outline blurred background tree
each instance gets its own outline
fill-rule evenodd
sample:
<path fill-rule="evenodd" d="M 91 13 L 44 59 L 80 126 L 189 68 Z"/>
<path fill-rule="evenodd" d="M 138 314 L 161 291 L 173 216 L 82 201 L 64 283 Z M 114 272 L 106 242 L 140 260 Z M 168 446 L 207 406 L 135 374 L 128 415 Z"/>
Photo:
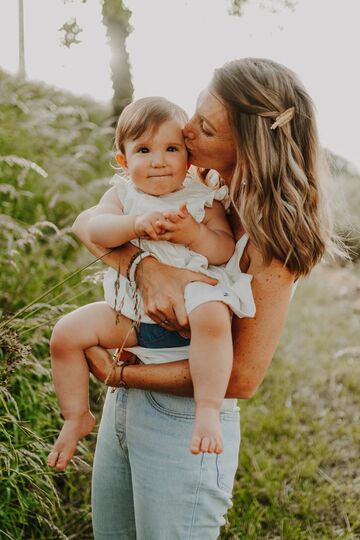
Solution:
<path fill-rule="evenodd" d="M 126 40 L 132 29 L 129 20 L 131 16 L 131 11 L 124 4 L 123 0 L 101 0 L 102 8 L 102 21 L 105 26 L 109 45 L 111 52 L 110 66 L 113 91 L 112 105 L 114 118 L 117 118 L 125 106 L 132 100 L 133 92 L 133 86 L 131 78 L 131 72 L 128 53 L 126 49 Z M 69 47 L 80 42 L 78 35 L 82 30 L 77 23 L 76 18 L 72 18 L 63 25 L 59 30 L 65 32 L 61 42 L 66 46 Z M 87 0 L 81 0 L 83 3 Z"/>
<path fill-rule="evenodd" d="M 131 71 L 128 53 L 126 47 L 126 40 L 132 30 L 129 20 L 132 12 L 127 8 L 122 0 L 100 0 L 102 7 L 102 19 L 105 26 L 111 53 L 110 63 L 113 92 L 112 104 L 114 117 L 117 118 L 123 109 L 132 99 L 134 90 L 131 78 Z M 82 41 L 78 37 L 82 30 L 74 17 L 63 23 L 59 30 L 63 32 L 62 42 L 64 46 L 69 47 Z M 18 0 L 19 26 L 19 67 L 18 72 L 20 77 L 25 78 L 24 24 L 23 0 Z M 284 8 L 293 9 L 298 0 L 268 0 L 262 7 L 271 11 L 277 11 Z M 243 7 L 250 0 L 230 0 L 229 13 L 235 16 L 241 16 Z M 77 0 L 84 3 L 88 0 Z M 64 0 L 65 4 L 70 0 Z"/>
<path fill-rule="evenodd" d="M 293 9 L 297 5 L 297 0 L 269 0 L 262 2 L 262 7 L 271 11 L 276 12 L 284 8 Z M 241 16 L 243 6 L 250 0 L 230 0 L 229 14 L 236 16 Z"/>
<path fill-rule="evenodd" d="M 126 49 L 126 40 L 132 29 L 129 23 L 129 19 L 131 15 L 130 10 L 125 7 L 122 0 L 103 0 L 102 5 L 102 12 L 103 22 L 107 29 L 107 34 L 111 51 L 111 62 L 110 60 L 112 82 L 114 94 L 112 100 L 114 117 L 117 118 L 125 106 L 131 101 L 133 94 L 133 87 L 128 53 Z"/>

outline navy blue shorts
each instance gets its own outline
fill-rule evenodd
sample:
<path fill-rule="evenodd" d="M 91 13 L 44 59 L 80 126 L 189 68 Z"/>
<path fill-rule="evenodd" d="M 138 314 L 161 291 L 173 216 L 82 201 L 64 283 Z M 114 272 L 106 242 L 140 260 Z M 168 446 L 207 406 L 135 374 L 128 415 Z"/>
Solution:
<path fill-rule="evenodd" d="M 138 345 L 147 348 L 168 348 L 186 346 L 190 344 L 190 339 L 182 337 L 177 331 L 170 331 L 157 324 L 142 323 L 141 322 L 137 331 Z"/>

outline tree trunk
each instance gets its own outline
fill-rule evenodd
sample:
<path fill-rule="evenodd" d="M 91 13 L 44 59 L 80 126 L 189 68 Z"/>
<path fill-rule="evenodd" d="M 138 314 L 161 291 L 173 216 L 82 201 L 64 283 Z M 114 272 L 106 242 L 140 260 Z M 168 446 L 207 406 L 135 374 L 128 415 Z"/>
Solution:
<path fill-rule="evenodd" d="M 113 111 L 116 119 L 127 104 L 132 100 L 133 92 L 133 88 L 130 70 L 129 57 L 126 48 L 126 39 L 132 29 L 128 21 L 131 15 L 130 11 L 124 7 L 122 0 L 103 0 L 102 10 L 103 22 L 107 29 L 107 34 L 111 51 L 111 62 L 110 60 L 112 84 L 114 92 L 112 103 L 113 103 Z"/>

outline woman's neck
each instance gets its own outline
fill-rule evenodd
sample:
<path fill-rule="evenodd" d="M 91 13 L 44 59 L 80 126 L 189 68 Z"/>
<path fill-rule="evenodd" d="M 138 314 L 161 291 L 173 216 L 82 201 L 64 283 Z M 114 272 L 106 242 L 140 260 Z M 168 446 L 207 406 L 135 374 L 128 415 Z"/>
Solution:
<path fill-rule="evenodd" d="M 228 216 L 233 233 L 234 236 L 236 241 L 245 233 L 245 231 L 241 223 L 240 218 L 237 212 L 232 203 L 231 202 L 229 209 Z"/>
<path fill-rule="evenodd" d="M 223 184 L 227 185 L 230 188 L 231 181 L 233 176 L 233 168 L 230 169 L 232 170 L 218 171 L 217 171 L 221 178 Z"/>

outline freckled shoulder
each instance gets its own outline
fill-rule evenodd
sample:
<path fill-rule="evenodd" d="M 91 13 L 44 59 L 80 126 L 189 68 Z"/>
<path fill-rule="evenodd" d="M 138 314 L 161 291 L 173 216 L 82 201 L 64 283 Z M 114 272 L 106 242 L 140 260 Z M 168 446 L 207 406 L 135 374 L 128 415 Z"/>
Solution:
<path fill-rule="evenodd" d="M 294 282 L 295 277 L 283 264 L 280 260 L 274 258 L 270 263 L 265 263 L 265 262 L 261 253 L 254 245 L 251 241 L 249 241 L 244 251 L 241 263 L 246 269 L 241 268 L 242 271 L 245 271 L 253 275 L 256 280 L 273 283 L 278 282 L 289 285 Z"/>

